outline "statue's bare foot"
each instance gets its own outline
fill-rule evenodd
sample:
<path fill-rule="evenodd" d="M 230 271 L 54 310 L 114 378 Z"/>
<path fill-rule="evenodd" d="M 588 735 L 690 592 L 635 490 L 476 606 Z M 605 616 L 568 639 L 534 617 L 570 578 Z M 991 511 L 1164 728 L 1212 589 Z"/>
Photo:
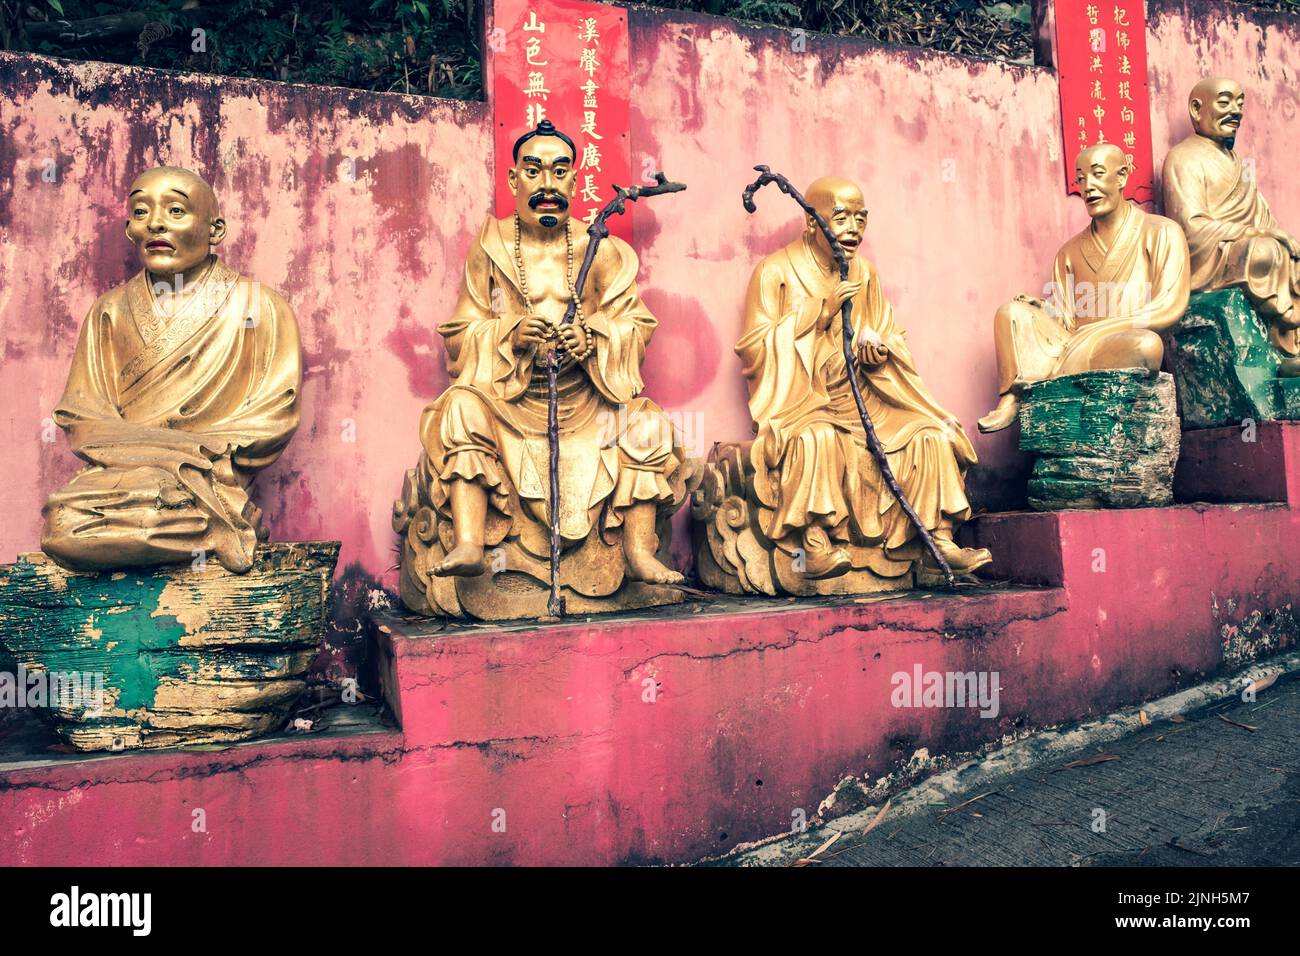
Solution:
<path fill-rule="evenodd" d="M 653 554 L 644 551 L 628 550 L 625 557 L 628 577 L 649 584 L 658 584 L 663 585 L 684 583 L 684 575 L 667 567 L 655 558 Z"/>
<path fill-rule="evenodd" d="M 433 574 L 441 576 L 475 576 L 485 572 L 484 551 L 482 546 L 464 543 L 453 548 L 442 561 L 433 566 Z"/>
<path fill-rule="evenodd" d="M 1018 416 L 1019 408 L 1018 398 L 1014 394 L 1008 393 L 1002 396 L 997 406 L 985 416 L 978 420 L 978 428 L 983 433 L 991 433 L 1005 429 L 1015 422 Z"/>

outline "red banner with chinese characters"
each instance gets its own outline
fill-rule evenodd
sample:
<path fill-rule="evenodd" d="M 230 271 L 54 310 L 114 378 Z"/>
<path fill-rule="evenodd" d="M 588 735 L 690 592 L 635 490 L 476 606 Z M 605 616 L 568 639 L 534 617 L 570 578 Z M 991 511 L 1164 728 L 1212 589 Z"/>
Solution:
<path fill-rule="evenodd" d="M 1082 148 L 1104 142 L 1115 143 L 1128 155 L 1133 168 L 1124 195 L 1143 204 L 1154 200 L 1154 188 L 1147 65 L 1145 8 L 1142 0 L 1055 0 L 1057 51 L 1063 130 L 1063 157 L 1068 193 L 1080 192 L 1075 183 L 1075 159 Z"/>
<path fill-rule="evenodd" d="M 574 220 L 588 223 L 614 195 L 613 185 L 631 186 L 629 119 L 629 47 L 626 11 L 618 7 L 575 0 L 496 0 L 488 22 L 486 39 L 488 96 L 493 105 L 497 176 L 495 208 L 499 217 L 512 216 L 515 204 L 506 181 L 513 145 L 518 137 L 546 118 L 574 141 L 577 153 L 573 172 L 578 180 L 570 212 Z M 611 233 L 630 241 L 632 204 L 627 204 L 627 212 L 608 221 Z"/>

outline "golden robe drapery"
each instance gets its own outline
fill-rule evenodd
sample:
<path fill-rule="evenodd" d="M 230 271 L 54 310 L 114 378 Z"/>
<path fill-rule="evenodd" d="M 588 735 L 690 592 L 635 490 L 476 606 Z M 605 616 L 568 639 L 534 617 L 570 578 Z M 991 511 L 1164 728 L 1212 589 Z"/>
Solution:
<path fill-rule="evenodd" d="M 42 546 L 54 559 L 77 569 L 100 569 L 191 561 L 196 553 L 210 554 L 231 572 L 248 571 L 261 530 L 260 511 L 249 499 L 249 488 L 257 472 L 277 459 L 298 426 L 301 367 L 298 332 L 293 312 L 277 293 L 237 274 L 214 256 L 207 274 L 171 316 L 156 305 L 146 271 L 97 299 L 85 318 L 65 390 L 53 418 L 66 432 L 72 451 L 90 464 L 47 501 Z"/>
<path fill-rule="evenodd" d="M 1251 176 L 1235 151 L 1224 150 L 1208 137 L 1192 134 L 1170 150 L 1163 167 L 1163 189 L 1166 214 L 1179 223 L 1187 235 L 1192 267 L 1191 286 L 1194 291 L 1208 291 L 1240 285 L 1270 322 L 1282 319 L 1281 328 L 1293 330 L 1300 320 L 1292 308 L 1296 297 L 1300 295 L 1300 261 L 1280 238 L 1284 234 Z M 1292 335 L 1285 344 L 1294 353 L 1296 341 Z M 1274 234 L 1246 236 L 1250 230 Z"/>
<path fill-rule="evenodd" d="M 1145 330 L 1160 333 L 1172 327 L 1186 310 L 1190 278 L 1186 242 L 1174 221 L 1148 214 L 1129 203 L 1124 220 L 1108 248 L 1102 244 L 1092 225 L 1067 241 L 1056 255 L 1050 297 L 1042 305 L 1018 299 L 1009 315 L 1010 343 L 999 343 L 1000 351 L 1009 347 L 1012 353 L 999 355 L 1000 393 L 1005 393 L 1015 386 L 1094 369 L 1094 360 L 1114 336 Z"/>
<path fill-rule="evenodd" d="M 764 532 L 786 550 L 798 547 L 797 532 L 815 523 L 827 529 L 832 540 L 882 544 L 890 550 L 906 546 L 916 533 L 883 482 L 869 451 L 847 378 L 838 314 L 828 330 L 817 329 L 817 317 L 838 281 L 838 273 L 825 273 L 803 237 L 763 259 L 753 274 L 747 295 L 744 330 L 735 350 L 743 359 L 757 439 L 751 449 L 756 494 L 764 507 Z M 856 339 L 874 333 L 889 351 L 889 359 L 878 369 L 862 369 L 860 382 L 867 409 L 897 479 L 926 527 L 934 530 L 945 518 L 963 522 L 971 512 L 963 487 L 964 470 L 978 458 L 956 419 L 933 399 L 915 367 L 904 335 L 882 290 L 878 273 L 869 261 L 857 255 L 851 259 L 850 279 L 864 283 L 853 301 L 852 317 Z"/>
<path fill-rule="evenodd" d="M 455 314 L 438 329 L 445 338 L 451 387 L 425 410 L 420 427 L 425 454 L 415 472 L 420 496 L 450 522 L 448 483 L 455 478 L 481 482 L 490 490 L 485 542 L 490 546 L 502 540 L 512 527 L 530 553 L 546 554 L 549 519 L 546 373 L 535 346 L 516 354 L 510 339 L 528 310 L 519 286 L 512 249 L 513 220 L 488 218 L 469 251 Z M 638 397 L 644 386 L 639 370 L 656 323 L 638 295 L 636 284 L 637 259 L 629 246 L 615 236 L 602 241 L 582 295 L 584 314 L 596 347 L 579 368 L 566 360 L 559 380 L 560 414 L 561 537 L 569 543 L 583 541 L 599 521 L 602 528 L 620 526 L 624 511 L 635 502 L 654 501 L 665 507 L 679 503 L 670 482 L 684 458 L 669 421 L 652 401 Z M 586 236 L 575 237 L 575 259 L 585 252 Z M 531 520 L 516 522 L 516 501 Z"/>

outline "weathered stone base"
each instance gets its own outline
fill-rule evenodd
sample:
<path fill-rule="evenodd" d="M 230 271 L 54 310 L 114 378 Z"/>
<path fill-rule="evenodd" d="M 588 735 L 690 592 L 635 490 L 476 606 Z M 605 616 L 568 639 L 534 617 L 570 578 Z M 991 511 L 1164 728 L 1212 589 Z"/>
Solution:
<path fill-rule="evenodd" d="M 542 618 L 549 615 L 550 581 L 550 531 L 547 525 L 527 515 L 517 501 L 512 506 L 516 516 L 510 528 L 499 527 L 494 537 L 490 530 L 485 542 L 487 569 L 476 575 L 437 575 L 433 569 L 454 549 L 454 524 L 427 503 L 427 493 L 421 491 L 417 469 L 407 472 L 401 497 L 394 504 L 394 528 L 401 538 L 399 592 L 403 605 L 413 613 L 428 616 L 501 622 Z M 622 527 L 600 530 L 604 520 L 604 509 L 582 542 L 568 543 L 558 563 L 559 588 L 568 616 L 621 612 L 681 603 L 683 593 L 675 587 L 644 583 L 627 576 Z M 670 568 L 671 517 L 687 496 L 697 462 L 687 461 L 669 480 L 675 496 L 670 506 L 661 508 L 657 515 L 658 560 Z"/>
<path fill-rule="evenodd" d="M 1280 355 L 1268 341 L 1268 327 L 1239 288 L 1191 295 L 1187 312 L 1167 338 L 1167 348 L 1172 359 L 1183 427 L 1190 430 L 1242 424 L 1247 418 L 1255 422 L 1300 419 L 1300 378 L 1277 378 Z"/>
<path fill-rule="evenodd" d="M 909 589 L 916 584 L 914 569 L 920 548 L 909 545 L 907 554 L 887 556 L 881 547 L 849 546 L 852 570 L 835 578 L 817 579 L 806 576 L 797 558 L 778 547 L 762 530 L 772 515 L 756 497 L 750 453 L 751 442 L 715 444 L 700 482 L 692 495 L 692 534 L 697 576 L 705 586 L 729 594 L 820 596 L 868 594 Z"/>
<path fill-rule="evenodd" d="M 16 564 L 0 567 L 0 642 L 24 671 L 79 676 L 65 693 L 50 692 L 40 701 L 23 692 L 28 704 L 50 720 L 63 740 L 79 750 L 145 749 L 245 740 L 282 727 L 290 708 L 305 687 L 303 678 L 319 649 L 339 542 L 261 545 L 253 568 L 245 575 L 234 575 L 217 564 L 97 574 L 67 571 L 41 553 L 22 554 Z"/>
<path fill-rule="evenodd" d="M 1179 452 L 1180 430 L 1172 377 L 1164 372 L 1155 377 L 1137 369 L 1083 372 L 1029 386 L 1022 397 L 1020 417 L 1020 449 L 1038 455 L 1028 487 L 1029 504 L 1034 510 L 1132 508 L 1171 504 L 1174 471 Z"/>

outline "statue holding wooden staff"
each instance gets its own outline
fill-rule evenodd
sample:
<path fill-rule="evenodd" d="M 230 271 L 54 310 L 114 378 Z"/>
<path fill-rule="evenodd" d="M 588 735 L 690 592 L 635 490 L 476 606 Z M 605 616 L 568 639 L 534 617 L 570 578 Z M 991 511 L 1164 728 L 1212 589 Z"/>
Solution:
<path fill-rule="evenodd" d="M 954 540 L 955 529 L 971 515 L 963 478 L 977 457 L 959 423 L 933 399 L 917 371 L 873 264 L 857 254 L 868 216 L 860 188 L 844 179 L 827 176 L 812 183 L 805 198 L 783 177 L 759 165 L 760 177 L 744 193 L 745 208 L 754 212 L 753 195 L 764 184 L 775 183 L 801 206 L 806 227 L 798 239 L 765 258 L 754 270 L 747 293 L 743 331 L 735 349 L 744 362 L 756 435 L 754 442 L 719 445 L 695 499 L 697 565 L 702 581 L 731 592 L 821 594 L 890 590 L 913 583 L 946 584 L 991 562 L 988 550 L 959 547 Z"/>
<path fill-rule="evenodd" d="M 618 237 L 593 237 L 573 226 L 568 211 L 576 186 L 574 143 L 547 120 L 516 141 L 508 178 L 517 203 L 514 216 L 488 219 L 470 249 L 456 312 L 442 327 L 452 386 L 426 409 L 421 422 L 422 454 L 394 508 L 394 527 L 403 538 L 400 588 L 405 605 L 415 612 L 498 620 L 558 614 L 560 596 L 577 614 L 678 602 L 682 575 L 667 565 L 668 519 L 686 498 L 686 457 L 668 417 L 642 393 L 641 364 L 656 324 L 636 290 L 636 253 Z M 621 191 L 617 203 L 643 195 L 672 190 L 661 180 L 657 187 Z"/>

